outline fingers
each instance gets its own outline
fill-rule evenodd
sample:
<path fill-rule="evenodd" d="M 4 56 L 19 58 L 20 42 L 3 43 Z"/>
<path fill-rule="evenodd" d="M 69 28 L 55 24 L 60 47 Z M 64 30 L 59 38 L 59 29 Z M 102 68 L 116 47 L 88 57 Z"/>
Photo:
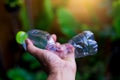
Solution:
<path fill-rule="evenodd" d="M 63 59 L 65 60 L 74 61 L 75 59 L 74 47 L 70 44 L 64 44 L 66 48 L 67 54 L 67 56 Z"/>
<path fill-rule="evenodd" d="M 70 61 L 74 61 L 75 57 L 74 51 L 74 47 L 73 46 L 69 44 L 65 44 L 61 45 L 60 43 L 56 42 L 56 47 L 58 47 L 58 49 L 61 49 L 56 52 L 53 53 L 57 53 L 59 57 L 60 57 L 65 60 Z M 55 55 L 51 54 L 47 54 L 49 51 L 38 48 L 33 45 L 32 40 L 31 42 L 28 38 L 26 41 L 26 46 L 29 53 L 30 51 L 30 55 L 31 54 L 37 58 L 42 58 L 44 55 L 44 57 L 49 55 L 50 56 L 54 55 L 53 56 Z M 53 35 L 51 35 L 54 37 L 55 40 L 57 38 Z M 64 58 L 64 53 L 66 55 Z M 50 52 L 51 52 L 51 51 L 50 50 Z"/>
<path fill-rule="evenodd" d="M 54 34 L 53 34 L 50 36 L 54 39 L 55 43 L 57 40 L 57 36 Z"/>
<path fill-rule="evenodd" d="M 56 42 L 56 46 L 59 47 L 62 45 L 58 42 Z"/>
<path fill-rule="evenodd" d="M 45 51 L 34 46 L 31 40 L 30 39 L 26 39 L 26 43 L 27 51 L 31 53 L 32 55 L 36 57 L 37 56 L 43 53 Z"/>

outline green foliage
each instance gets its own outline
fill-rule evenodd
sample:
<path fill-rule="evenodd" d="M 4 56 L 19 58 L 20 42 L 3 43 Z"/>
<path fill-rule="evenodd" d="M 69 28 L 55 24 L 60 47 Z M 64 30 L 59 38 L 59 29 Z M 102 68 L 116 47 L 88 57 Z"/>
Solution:
<path fill-rule="evenodd" d="M 44 9 L 46 13 L 46 16 L 50 19 L 48 20 L 52 20 L 54 14 L 53 13 L 51 2 L 51 0 L 44 0 Z"/>
<path fill-rule="evenodd" d="M 97 56 L 93 56 L 95 57 L 89 57 L 85 58 L 82 60 L 79 59 L 79 63 L 77 59 L 76 62 L 77 60 L 77 64 L 83 64 L 80 66 L 78 66 L 78 69 L 76 75 L 76 80 L 104 80 L 105 79 L 104 75 L 105 71 L 105 63 L 101 61 L 97 60 Z M 85 61 L 87 62 L 84 62 Z"/>
<path fill-rule="evenodd" d="M 70 13 L 71 12 L 69 12 L 63 8 L 59 8 L 57 11 L 58 20 L 61 27 L 62 32 L 69 37 L 73 37 L 76 33 L 77 34 L 76 32 L 79 27 L 80 29 L 80 26 Z"/>
<path fill-rule="evenodd" d="M 31 74 L 24 69 L 20 68 L 16 68 L 9 70 L 7 74 L 10 79 L 13 80 L 34 80 L 34 79 Z"/>
<path fill-rule="evenodd" d="M 21 0 L 5 0 L 6 4 L 9 4 L 11 8 L 16 7 L 16 5 L 20 5 L 20 2 L 23 0 L 19 1 Z"/>
<path fill-rule="evenodd" d="M 23 59 L 25 62 L 29 62 L 30 64 L 30 68 L 33 69 L 40 68 L 40 62 L 39 64 L 38 60 L 35 60 L 37 59 L 28 53 L 26 53 L 23 55 Z"/>
<path fill-rule="evenodd" d="M 77 71 L 75 80 L 83 80 L 80 78 L 82 78 L 81 74 Z"/>
<path fill-rule="evenodd" d="M 9 79 L 14 80 L 46 80 L 47 78 L 47 74 L 44 72 L 40 70 L 40 72 L 39 70 L 31 72 L 29 71 L 39 68 L 40 69 L 40 63 L 35 59 L 36 58 L 32 56 L 28 53 L 25 53 L 23 56 L 23 61 L 28 63 L 30 64 L 26 64 L 30 66 L 30 68 L 26 69 L 27 68 L 17 67 L 19 68 L 14 68 L 8 71 L 7 75 Z"/>
<path fill-rule="evenodd" d="M 77 21 L 69 11 L 64 8 L 60 7 L 61 8 L 58 8 L 56 13 L 60 27 L 60 28 L 62 32 L 66 37 L 61 37 L 59 40 L 60 42 L 65 43 L 66 42 L 74 36 L 85 30 L 93 30 L 89 28 L 91 27 L 86 24 L 82 24 Z"/>
<path fill-rule="evenodd" d="M 33 73 L 29 72 L 22 68 L 14 68 L 10 70 L 9 70 L 7 74 L 8 78 L 12 80 L 46 80 L 47 78 L 47 74 L 45 72 L 41 71 L 35 72 Z"/>
<path fill-rule="evenodd" d="M 119 38 L 120 38 L 120 17 L 118 17 L 114 19 L 113 24 L 116 34 L 116 37 Z"/>
<path fill-rule="evenodd" d="M 20 14 L 19 12 L 21 21 L 23 27 L 22 27 L 24 31 L 26 31 L 30 30 L 30 26 L 31 27 L 28 19 L 29 19 L 27 14 L 28 14 L 26 10 L 25 6 L 21 1 L 21 3 Z"/>
<path fill-rule="evenodd" d="M 120 38 L 120 7 L 119 9 L 120 5 L 120 0 L 117 0 L 113 1 L 112 7 L 113 13 L 113 26 L 116 34 L 116 38 Z"/>
<path fill-rule="evenodd" d="M 28 15 L 24 2 L 24 0 L 5 0 L 6 4 L 9 4 L 11 8 L 15 8 L 16 6 L 20 8 L 19 12 L 19 16 L 21 17 L 19 17 L 21 21 L 23 27 L 22 27 L 24 31 L 30 30 L 30 25 Z"/>
<path fill-rule="evenodd" d="M 54 16 L 51 4 L 51 0 L 44 0 L 44 10 L 41 12 L 40 13 L 38 16 L 38 17 L 35 23 L 35 28 L 48 31 L 50 26 L 51 26 L 51 23 L 54 17 Z"/>
<path fill-rule="evenodd" d="M 45 72 L 41 71 L 42 72 L 37 72 L 36 75 L 36 79 L 34 80 L 47 80 L 47 76 Z"/>

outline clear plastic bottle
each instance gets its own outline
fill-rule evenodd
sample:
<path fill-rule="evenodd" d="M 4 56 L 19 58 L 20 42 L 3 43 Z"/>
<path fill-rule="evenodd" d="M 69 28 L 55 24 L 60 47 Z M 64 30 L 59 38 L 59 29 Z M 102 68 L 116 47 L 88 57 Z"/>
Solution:
<path fill-rule="evenodd" d="M 98 48 L 97 42 L 94 40 L 94 36 L 92 32 L 90 31 L 85 31 L 73 37 L 68 43 L 72 44 L 74 46 L 75 50 L 75 57 L 78 58 L 86 56 L 95 54 L 96 52 L 97 54 Z"/>
<path fill-rule="evenodd" d="M 97 54 L 98 47 L 97 43 L 94 39 L 94 36 L 92 32 L 88 31 L 85 31 L 75 36 L 67 42 L 70 43 L 75 49 L 75 58 L 78 58 L 86 56 L 95 54 L 96 52 Z M 32 41 L 35 46 L 43 49 L 47 49 L 46 48 L 47 45 L 50 49 L 55 50 L 56 50 L 56 47 L 54 47 L 55 42 L 54 41 L 50 36 L 51 35 L 47 32 L 40 30 L 34 29 L 27 32 L 27 37 Z M 22 43 L 24 48 L 26 49 L 25 42 L 23 41 Z M 17 35 L 18 37 L 17 37 L 18 39 L 17 41 L 18 43 L 21 36 L 19 37 L 19 35 Z"/>

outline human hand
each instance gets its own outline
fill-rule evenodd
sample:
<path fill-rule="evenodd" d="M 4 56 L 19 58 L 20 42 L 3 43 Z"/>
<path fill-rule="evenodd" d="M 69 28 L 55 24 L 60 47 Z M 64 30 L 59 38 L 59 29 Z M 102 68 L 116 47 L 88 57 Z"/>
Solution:
<path fill-rule="evenodd" d="M 50 36 L 53 38 L 56 43 L 55 42 L 55 46 L 59 48 L 59 50 L 58 51 L 54 51 L 50 50 L 42 49 L 35 47 L 32 42 L 28 39 L 26 40 L 27 48 L 28 52 L 31 52 L 29 53 L 38 59 L 38 60 L 44 67 L 44 68 L 48 69 L 46 71 L 49 75 L 48 80 L 75 80 L 76 68 L 75 58 L 74 53 L 74 48 L 69 44 L 61 44 L 57 42 L 56 41 L 57 37 L 54 35 Z"/>

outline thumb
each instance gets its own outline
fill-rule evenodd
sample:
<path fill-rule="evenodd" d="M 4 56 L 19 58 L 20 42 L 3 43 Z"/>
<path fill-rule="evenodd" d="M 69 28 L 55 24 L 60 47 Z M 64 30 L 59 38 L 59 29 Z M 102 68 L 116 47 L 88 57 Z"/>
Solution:
<path fill-rule="evenodd" d="M 64 60 L 73 61 L 75 60 L 75 55 L 74 50 L 75 50 L 73 46 L 70 44 L 65 44 L 66 48 L 68 52 L 66 58 L 65 56 Z"/>

